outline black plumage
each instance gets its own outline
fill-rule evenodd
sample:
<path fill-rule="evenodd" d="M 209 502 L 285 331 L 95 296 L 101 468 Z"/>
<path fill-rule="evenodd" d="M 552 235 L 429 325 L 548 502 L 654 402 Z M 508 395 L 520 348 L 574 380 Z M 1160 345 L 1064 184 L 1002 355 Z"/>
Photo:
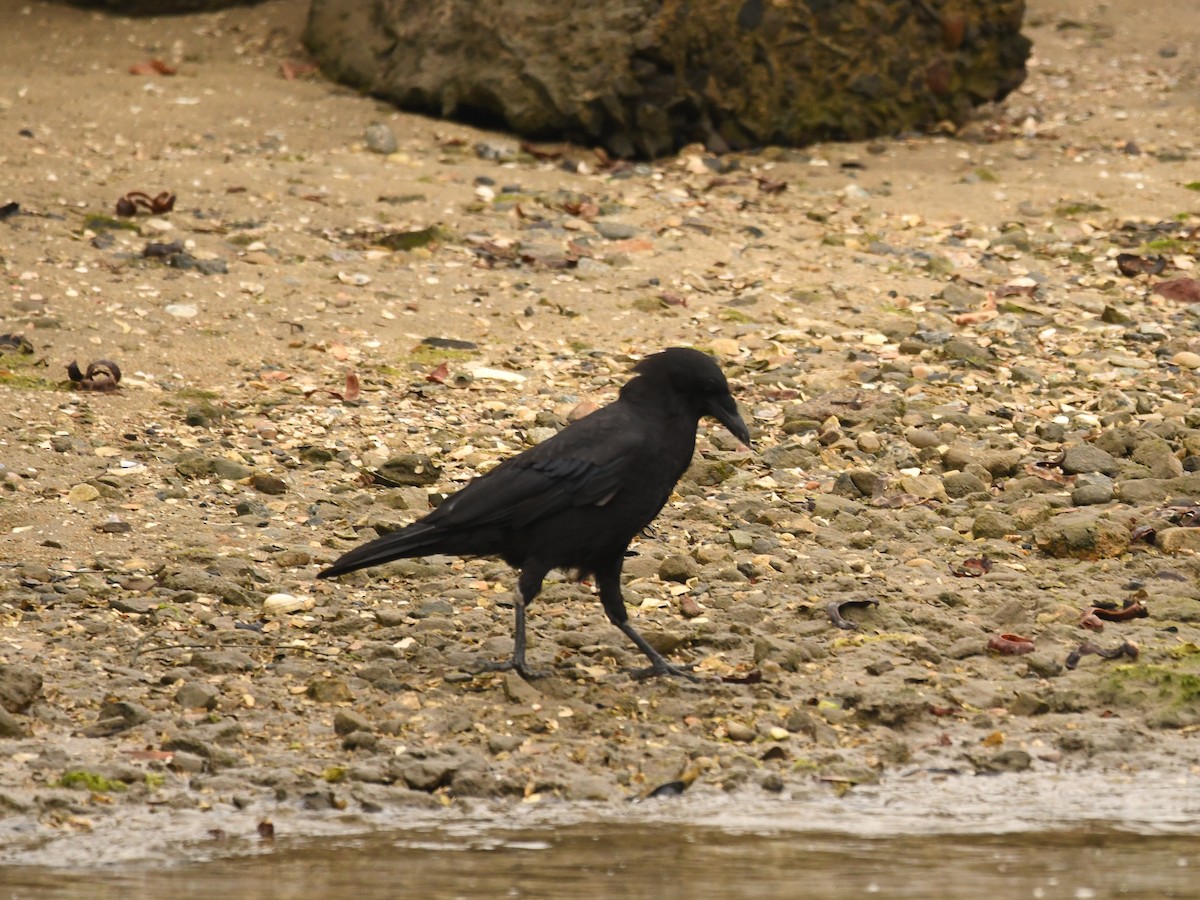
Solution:
<path fill-rule="evenodd" d="M 616 401 L 569 425 L 553 437 L 509 459 L 467 485 L 417 522 L 351 550 L 318 575 L 324 579 L 399 559 L 427 555 L 498 556 L 519 570 L 513 659 L 487 668 L 513 669 L 525 677 L 534 676 L 526 664 L 525 610 L 541 590 L 543 579 L 555 567 L 595 578 L 606 616 L 635 643 L 652 664 L 642 675 L 690 675 L 686 670 L 669 663 L 629 624 L 620 586 L 621 567 L 630 541 L 657 516 L 692 458 L 699 419 L 710 414 L 747 445 L 751 438 L 720 368 L 710 356 L 690 348 L 671 348 L 642 359 Z"/>

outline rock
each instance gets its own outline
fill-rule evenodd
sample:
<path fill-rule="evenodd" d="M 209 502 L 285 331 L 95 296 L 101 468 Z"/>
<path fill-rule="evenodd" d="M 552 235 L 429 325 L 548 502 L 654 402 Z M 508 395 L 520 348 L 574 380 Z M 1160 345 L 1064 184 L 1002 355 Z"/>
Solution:
<path fill-rule="evenodd" d="M 425 758 L 412 758 L 399 762 L 396 769 L 398 775 L 410 789 L 431 792 L 440 787 L 450 784 L 460 765 L 456 757 L 450 754 L 446 754 Z"/>
<path fill-rule="evenodd" d="M 1133 461 L 1146 467 L 1154 478 L 1168 479 L 1182 476 L 1184 472 L 1182 463 L 1166 440 L 1156 436 L 1147 435 L 1136 444 L 1130 456 Z"/>
<path fill-rule="evenodd" d="M 1117 460 L 1108 452 L 1092 444 L 1083 444 L 1066 448 L 1061 466 L 1064 473 L 1068 475 L 1097 472 L 1110 476 L 1116 475 L 1119 470 Z"/>
<path fill-rule="evenodd" d="M 1040 678 L 1053 678 L 1063 673 L 1063 664 L 1052 654 L 1034 650 L 1034 652 L 1025 656 L 1024 661 L 1029 673 Z"/>
<path fill-rule="evenodd" d="M 747 725 L 736 721 L 729 721 L 726 725 L 726 732 L 731 741 L 747 743 L 754 741 L 757 735 L 754 729 Z"/>
<path fill-rule="evenodd" d="M 1120 499 L 1131 504 L 1158 503 L 1166 499 L 1171 490 L 1169 482 L 1161 479 L 1147 478 L 1142 478 L 1131 480 L 1123 480 L 1118 483 L 1116 492 Z"/>
<path fill-rule="evenodd" d="M 734 529 L 729 532 L 729 540 L 733 547 L 738 550 L 747 550 L 753 545 L 754 537 L 750 532 L 738 529 Z"/>
<path fill-rule="evenodd" d="M 101 494 L 100 490 L 94 485 L 87 483 L 81 483 L 73 486 L 68 493 L 67 498 L 72 503 L 92 502 L 100 498 Z"/>
<path fill-rule="evenodd" d="M 948 474 L 942 478 L 943 487 L 948 497 L 952 499 L 958 499 L 976 493 L 987 492 L 987 485 L 979 478 L 971 473 L 956 471 Z"/>
<path fill-rule="evenodd" d="M 904 436 L 907 442 L 918 449 L 924 449 L 938 446 L 941 442 L 941 440 L 936 432 L 928 429 L 918 428 L 910 428 L 905 431 Z"/>
<path fill-rule="evenodd" d="M 185 412 L 184 417 L 185 424 L 195 427 L 208 427 L 223 420 L 227 416 L 227 411 L 208 400 L 204 400 L 188 407 Z"/>
<path fill-rule="evenodd" d="M 189 682 L 182 685 L 174 696 L 174 700 L 177 704 L 185 709 L 199 709 L 212 710 L 216 708 L 220 694 L 217 688 L 209 684 L 198 682 Z"/>
<path fill-rule="evenodd" d="M 1007 514 L 995 510 L 985 509 L 976 515 L 972 528 L 972 535 L 976 538 L 996 538 L 1001 539 L 1010 534 L 1014 534 L 1019 530 L 1013 517 Z"/>
<path fill-rule="evenodd" d="M 1096 505 L 1110 502 L 1113 498 L 1115 490 L 1114 480 L 1100 473 L 1085 473 L 1078 476 L 1071 494 L 1072 503 L 1077 506 Z"/>
<path fill-rule="evenodd" d="M 441 469 L 425 454 L 403 454 L 389 458 L 379 468 L 379 474 L 397 484 L 411 486 L 424 486 L 436 483 L 440 479 Z"/>
<path fill-rule="evenodd" d="M 399 149 L 396 137 L 392 129 L 383 123 L 373 123 L 366 128 L 364 135 L 364 143 L 369 151 L 386 155 L 394 153 Z"/>
<path fill-rule="evenodd" d="M 699 566 L 692 557 L 684 554 L 674 554 L 663 560 L 658 570 L 658 577 L 664 581 L 685 583 L 699 574 Z"/>
<path fill-rule="evenodd" d="M 1200 552 L 1200 528 L 1186 527 L 1172 527 L 1158 531 L 1154 542 L 1163 552 L 1171 554 L 1178 553 L 1182 551 Z"/>
<path fill-rule="evenodd" d="M 220 479 L 230 481 L 239 481 L 249 478 L 252 474 L 251 468 L 237 461 L 218 456 L 210 461 L 211 473 Z"/>
<path fill-rule="evenodd" d="M 12 713 L 24 712 L 33 702 L 41 696 L 43 681 L 42 676 L 32 668 L 19 665 L 0 665 L 0 708 Z"/>
<path fill-rule="evenodd" d="M 255 475 L 251 478 L 251 486 L 261 493 L 269 495 L 281 495 L 287 492 L 287 483 L 282 479 L 276 476 L 261 474 Z"/>
<path fill-rule="evenodd" d="M 21 738 L 27 735 L 26 730 L 19 720 L 8 711 L 0 706 L 0 739 L 7 738 Z"/>
<path fill-rule="evenodd" d="M 263 0 L 69 0 L 75 6 L 101 9 L 114 14 L 134 16 L 162 16 L 220 10 L 235 6 L 249 6 L 258 4 Z"/>
<path fill-rule="evenodd" d="M 1026 751 L 1013 749 L 1001 751 L 988 757 L 969 757 L 977 772 L 989 774 L 995 773 L 1024 771 L 1030 768 L 1033 759 Z"/>
<path fill-rule="evenodd" d="M 511 672 L 506 672 L 503 677 L 502 684 L 505 695 L 510 702 L 522 705 L 529 706 L 539 703 L 544 699 L 541 692 L 518 674 Z"/>
<path fill-rule="evenodd" d="M 359 750 L 373 750 L 377 748 L 380 741 L 380 736 L 368 731 L 353 731 L 345 735 L 342 742 L 342 748 L 350 751 Z"/>
<path fill-rule="evenodd" d="M 355 732 L 371 732 L 373 727 L 370 721 L 365 717 L 355 712 L 348 710 L 340 710 L 334 715 L 333 725 L 335 733 L 342 737 Z"/>
<path fill-rule="evenodd" d="M 191 665 L 200 671 L 215 674 L 221 674 L 248 671 L 256 669 L 258 664 L 249 655 L 242 651 L 234 649 L 197 650 L 192 654 Z"/>
<path fill-rule="evenodd" d="M 1053 557 L 1092 560 L 1117 557 L 1126 551 L 1131 540 L 1128 529 L 1106 519 L 1101 518 L 1092 512 L 1073 511 L 1057 516 L 1038 530 L 1036 538 L 1039 549 Z"/>
<path fill-rule="evenodd" d="M 161 601 L 150 597 L 117 597 L 109 600 L 110 609 L 120 612 L 135 615 L 145 615 L 151 613 L 160 606 Z"/>
<path fill-rule="evenodd" d="M 1025 716 L 1043 715 L 1051 710 L 1049 704 L 1041 698 L 1029 693 L 1021 692 L 1016 695 L 1008 707 L 1010 712 L 1014 715 Z"/>
<path fill-rule="evenodd" d="M 719 152 L 778 144 L 801 145 L 828 138 L 853 139 L 920 129 L 944 120 L 962 124 L 976 104 L 1000 99 L 1023 82 L 1030 42 L 1020 34 L 1023 0 L 965 0 L 936 22 L 904 0 L 883 0 L 871 6 L 828 3 L 785 4 L 751 0 L 722 0 L 701 4 L 667 4 L 654 0 L 572 7 L 568 28 L 558 0 L 446 0 L 438 4 L 409 0 L 313 0 L 305 35 L 306 43 L 328 76 L 413 111 L 477 121 L 501 121 L 518 133 L 540 139 L 552 136 L 590 146 L 599 144 L 618 157 L 656 157 L 698 141 Z"/>
<path fill-rule="evenodd" d="M 595 221 L 594 226 L 597 233 L 608 240 L 625 240 L 635 237 L 638 232 L 634 226 L 624 223 L 603 219 Z"/>
<path fill-rule="evenodd" d="M 203 478 L 215 475 L 224 480 L 239 481 L 249 477 L 253 471 L 243 464 L 223 457 L 212 457 L 197 451 L 186 451 L 175 458 L 176 471 L 185 478 Z"/>
<path fill-rule="evenodd" d="M 353 695 L 349 687 L 344 680 L 334 677 L 312 679 L 307 685 L 306 694 L 312 700 L 319 703 L 332 703 L 347 702 L 353 700 Z"/>

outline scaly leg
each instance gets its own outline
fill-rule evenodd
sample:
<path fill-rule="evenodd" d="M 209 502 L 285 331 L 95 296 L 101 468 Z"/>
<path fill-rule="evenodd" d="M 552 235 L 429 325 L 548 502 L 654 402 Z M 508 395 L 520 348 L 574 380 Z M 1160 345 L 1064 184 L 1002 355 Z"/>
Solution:
<path fill-rule="evenodd" d="M 615 564 L 595 573 L 601 600 L 606 613 L 611 622 L 627 636 L 649 660 L 651 664 L 648 668 L 634 670 L 631 674 L 637 680 L 666 675 L 696 681 L 701 680 L 690 671 L 690 667 L 682 667 L 671 664 L 640 635 L 629 622 L 620 583 L 621 565 L 622 559 L 618 558 Z"/>
<path fill-rule="evenodd" d="M 543 580 L 548 570 L 532 564 L 523 569 L 518 581 L 518 592 L 515 600 L 514 649 L 511 659 L 500 662 L 484 662 L 476 673 L 503 671 L 515 671 L 528 681 L 547 676 L 549 672 L 533 670 L 528 667 L 526 660 L 527 637 L 526 628 L 526 608 L 540 592 Z"/>

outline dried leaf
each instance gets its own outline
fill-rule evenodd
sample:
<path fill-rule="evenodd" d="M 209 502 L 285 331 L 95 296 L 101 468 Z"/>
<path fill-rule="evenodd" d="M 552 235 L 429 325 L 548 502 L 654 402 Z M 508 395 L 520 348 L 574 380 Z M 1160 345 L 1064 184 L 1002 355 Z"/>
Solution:
<path fill-rule="evenodd" d="M 1184 303 L 1195 303 L 1200 302 L 1200 280 L 1184 277 L 1157 283 L 1154 287 L 1152 292 L 1172 301 Z"/>

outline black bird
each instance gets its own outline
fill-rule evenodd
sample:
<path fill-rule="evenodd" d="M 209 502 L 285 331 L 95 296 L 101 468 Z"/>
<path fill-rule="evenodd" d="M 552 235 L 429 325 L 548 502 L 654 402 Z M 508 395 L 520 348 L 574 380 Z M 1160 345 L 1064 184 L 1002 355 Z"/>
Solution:
<path fill-rule="evenodd" d="M 426 516 L 399 531 L 380 537 L 344 554 L 317 577 L 328 578 L 403 558 L 442 554 L 476 557 L 498 556 L 520 571 L 515 609 L 514 651 L 511 660 L 485 665 L 485 670 L 514 670 L 527 679 L 537 676 L 526 664 L 526 608 L 540 592 L 544 578 L 554 567 L 571 571 L 579 578 L 594 576 L 607 617 L 650 659 L 651 667 L 634 673 L 639 677 L 662 675 L 692 677 L 687 670 L 668 663 L 629 623 L 620 585 L 622 564 L 630 541 L 657 516 L 692 458 L 699 419 L 710 414 L 748 446 L 751 438 L 720 368 L 710 356 L 690 348 L 672 348 L 646 357 L 633 368 L 637 376 L 623 386 L 616 401 L 569 425 L 553 437 L 509 459 L 469 483 Z"/>

